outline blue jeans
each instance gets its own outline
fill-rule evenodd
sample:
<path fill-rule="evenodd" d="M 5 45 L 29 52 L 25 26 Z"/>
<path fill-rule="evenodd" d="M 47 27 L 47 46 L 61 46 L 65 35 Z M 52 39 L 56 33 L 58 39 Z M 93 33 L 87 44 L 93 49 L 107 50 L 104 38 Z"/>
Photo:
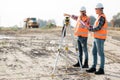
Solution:
<path fill-rule="evenodd" d="M 99 54 L 100 58 L 100 68 L 104 69 L 105 60 L 104 53 L 104 44 L 105 40 L 100 39 L 96 39 L 95 37 L 93 44 L 92 52 L 93 56 L 93 63 L 92 67 L 95 68 L 96 68 L 97 62 L 97 52 Z"/>
<path fill-rule="evenodd" d="M 82 65 L 82 60 L 83 52 L 84 50 L 85 56 L 85 62 L 89 63 L 88 62 L 88 55 L 87 42 L 87 37 L 83 37 L 79 36 L 78 39 L 78 46 L 79 54 L 79 58 L 81 62 Z"/>

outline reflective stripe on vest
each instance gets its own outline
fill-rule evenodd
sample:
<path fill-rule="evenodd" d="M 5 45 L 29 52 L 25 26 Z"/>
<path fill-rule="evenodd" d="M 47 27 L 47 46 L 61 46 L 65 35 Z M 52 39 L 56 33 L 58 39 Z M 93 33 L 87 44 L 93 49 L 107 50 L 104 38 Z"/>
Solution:
<path fill-rule="evenodd" d="M 88 32 L 75 32 L 79 35 L 84 35 L 88 34 Z"/>
<path fill-rule="evenodd" d="M 106 34 L 100 34 L 96 32 L 95 33 L 95 34 L 101 36 L 106 37 L 108 35 Z"/>
<path fill-rule="evenodd" d="M 96 28 L 99 24 L 99 20 L 102 15 L 105 19 L 105 22 L 101 29 L 102 30 L 96 31 L 94 33 L 94 38 L 102 39 L 106 39 L 107 33 L 107 26 L 108 28 L 106 18 L 104 14 L 100 15 L 95 23 Z"/>
<path fill-rule="evenodd" d="M 82 20 L 83 22 L 88 21 L 89 21 L 89 18 L 86 16 L 83 17 L 82 16 L 80 20 L 80 17 L 79 15 L 79 18 L 78 18 L 75 30 L 74 35 L 77 36 L 88 37 L 88 31 L 87 27 L 85 27 L 91 25 L 89 24 L 85 24 L 86 26 L 82 26 L 82 23 L 81 25 L 80 21 L 81 20 Z"/>

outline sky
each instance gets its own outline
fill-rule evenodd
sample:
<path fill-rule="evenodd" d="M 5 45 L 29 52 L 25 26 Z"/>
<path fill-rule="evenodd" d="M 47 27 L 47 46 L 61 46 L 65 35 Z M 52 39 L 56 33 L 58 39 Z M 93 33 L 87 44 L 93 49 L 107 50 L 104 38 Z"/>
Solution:
<path fill-rule="evenodd" d="M 93 16 L 97 17 L 96 13 L 95 12 L 95 7 L 97 3 L 102 3 L 104 7 L 104 12 L 106 15 L 108 21 L 110 21 L 112 19 L 113 15 L 116 15 L 119 11 L 120 13 L 120 0 L 0 0 L 0 26 L 4 26 L 7 27 L 17 25 L 21 27 L 23 26 L 23 20 L 28 17 L 34 17 L 39 18 L 45 20 L 53 19 L 55 20 L 57 25 L 63 25 L 63 21 L 64 17 L 63 14 L 66 13 L 77 15 L 81 14 L 80 13 L 79 11 L 81 7 L 81 6 L 85 6 L 87 10 L 87 15 L 89 16 L 93 15 Z M 75 22 L 75 21 L 71 20 L 71 21 L 74 26 Z"/>

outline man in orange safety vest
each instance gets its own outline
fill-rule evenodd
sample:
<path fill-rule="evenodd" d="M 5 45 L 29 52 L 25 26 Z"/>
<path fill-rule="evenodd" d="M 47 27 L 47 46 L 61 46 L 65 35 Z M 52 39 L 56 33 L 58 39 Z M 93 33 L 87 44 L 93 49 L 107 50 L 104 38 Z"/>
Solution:
<path fill-rule="evenodd" d="M 107 33 L 107 26 L 108 28 L 106 17 L 104 13 L 103 12 L 104 7 L 103 6 L 101 3 L 99 3 L 96 5 L 95 12 L 96 10 L 96 14 L 98 14 L 98 17 L 95 22 L 93 28 L 91 28 L 88 30 L 93 32 L 94 39 L 92 51 L 93 57 L 93 63 L 92 67 L 88 70 L 85 70 L 90 73 L 94 73 L 98 75 L 103 74 L 104 74 L 104 66 L 105 62 L 104 51 L 104 43 L 106 39 Z M 100 58 L 100 67 L 98 71 L 96 71 L 97 59 L 97 52 L 99 54 Z"/>

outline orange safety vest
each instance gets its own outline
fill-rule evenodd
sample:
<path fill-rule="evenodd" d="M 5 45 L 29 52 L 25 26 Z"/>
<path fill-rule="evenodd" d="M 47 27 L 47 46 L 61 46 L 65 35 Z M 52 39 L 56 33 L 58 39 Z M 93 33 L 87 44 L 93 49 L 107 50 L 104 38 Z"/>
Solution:
<path fill-rule="evenodd" d="M 98 26 L 99 24 L 99 20 L 102 15 L 105 19 L 105 22 L 101 29 L 102 30 L 96 31 L 94 33 L 94 38 L 102 39 L 106 39 L 107 33 L 107 28 L 108 26 L 106 18 L 104 14 L 101 15 L 97 17 L 99 18 L 95 21 L 94 28 Z"/>
<path fill-rule="evenodd" d="M 86 26 L 90 26 L 89 20 L 90 22 L 90 20 L 88 16 L 79 16 L 77 20 L 77 21 L 74 34 L 76 36 L 88 37 L 88 30 Z M 85 23 L 85 27 L 82 27 L 82 23 L 81 25 L 80 20 L 84 22 Z"/>

